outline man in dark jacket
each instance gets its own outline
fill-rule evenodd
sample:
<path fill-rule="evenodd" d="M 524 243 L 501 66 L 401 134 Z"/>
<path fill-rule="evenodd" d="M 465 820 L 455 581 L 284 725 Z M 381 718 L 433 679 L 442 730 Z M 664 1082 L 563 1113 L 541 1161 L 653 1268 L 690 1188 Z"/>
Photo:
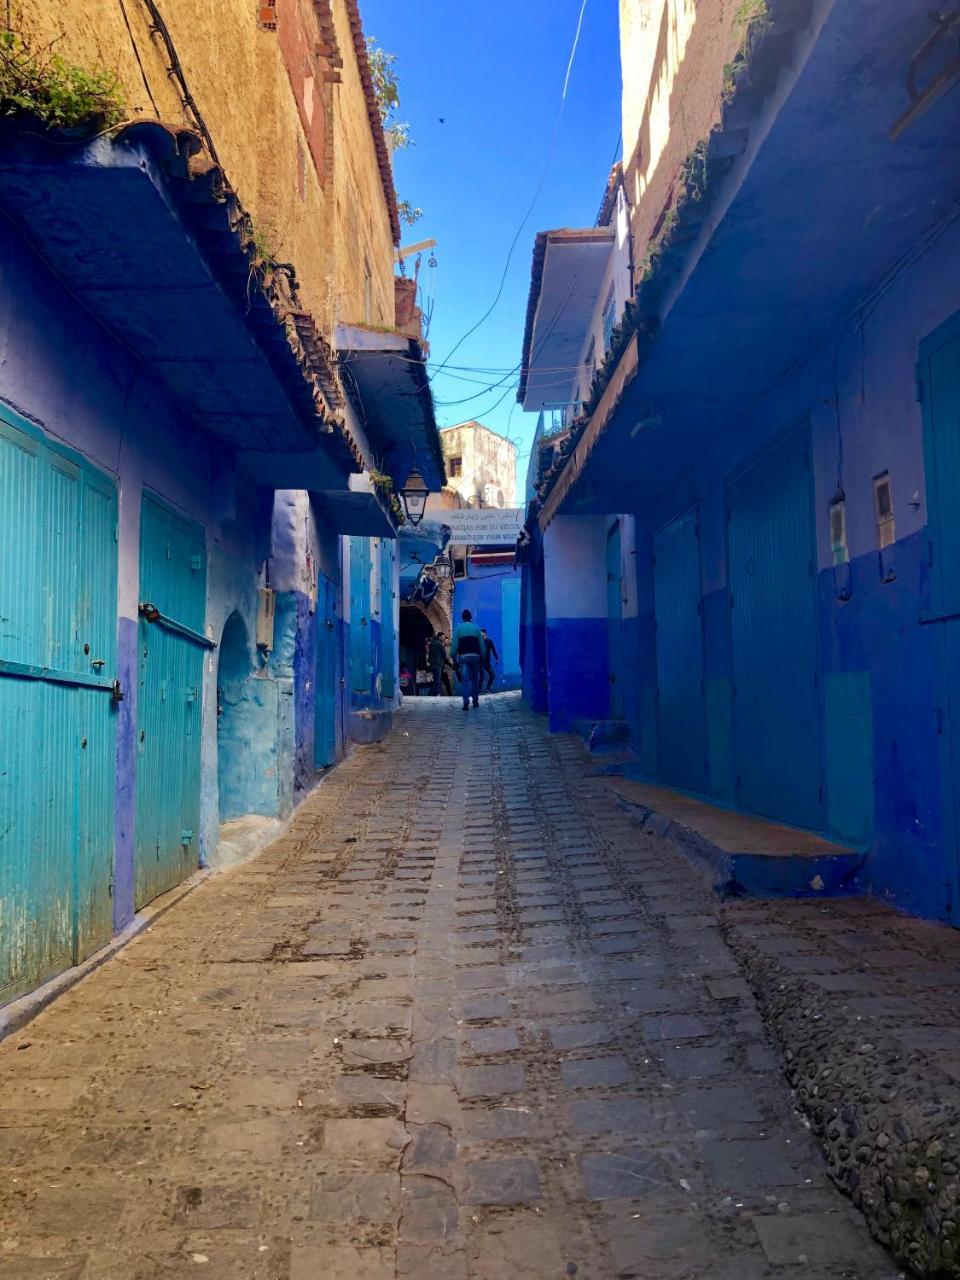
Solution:
<path fill-rule="evenodd" d="M 446 659 L 446 650 L 441 635 L 435 634 L 430 638 L 427 648 L 427 662 L 433 678 L 431 689 L 431 696 L 439 696 L 441 689 L 441 679 Z"/>
<path fill-rule="evenodd" d="M 451 656 L 458 667 L 464 711 L 469 709 L 471 697 L 474 709 L 479 706 L 480 682 L 480 670 L 483 659 L 483 640 L 481 631 L 472 620 L 472 612 L 466 608 L 462 614 L 462 620 L 454 632 L 451 645 Z"/>
<path fill-rule="evenodd" d="M 494 661 L 498 661 L 499 655 L 495 644 L 488 634 L 485 628 L 481 628 L 483 648 L 483 665 L 480 679 L 481 691 L 490 692 L 495 678 Z M 484 691 L 484 677 L 487 683 Z"/>

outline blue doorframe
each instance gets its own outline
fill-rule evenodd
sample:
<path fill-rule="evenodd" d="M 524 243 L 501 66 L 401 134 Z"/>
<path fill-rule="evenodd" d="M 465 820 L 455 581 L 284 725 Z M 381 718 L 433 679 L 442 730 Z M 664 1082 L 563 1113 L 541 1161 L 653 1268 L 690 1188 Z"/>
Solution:
<path fill-rule="evenodd" d="M 921 621 L 936 628 L 940 687 L 942 691 L 940 750 L 944 819 L 944 886 L 947 900 L 945 914 L 952 924 L 960 927 L 960 311 L 920 343 L 917 381 L 922 391 L 925 472 L 927 492 L 929 546 L 930 606 L 921 612 Z"/>

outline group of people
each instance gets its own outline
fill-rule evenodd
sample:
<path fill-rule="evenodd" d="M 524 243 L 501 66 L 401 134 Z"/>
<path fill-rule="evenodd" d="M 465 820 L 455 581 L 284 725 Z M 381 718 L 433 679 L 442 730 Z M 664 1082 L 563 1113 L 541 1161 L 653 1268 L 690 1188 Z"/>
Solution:
<path fill-rule="evenodd" d="M 471 706 L 478 708 L 480 692 L 491 692 L 495 677 L 494 663 L 500 659 L 495 643 L 488 635 L 486 629 L 477 626 L 469 609 L 464 609 L 460 624 L 455 629 L 448 649 L 445 636 L 441 633 L 435 634 L 427 643 L 427 663 L 433 677 L 432 696 L 439 696 L 442 688 L 452 695 L 449 670 L 456 671 L 465 710 Z"/>

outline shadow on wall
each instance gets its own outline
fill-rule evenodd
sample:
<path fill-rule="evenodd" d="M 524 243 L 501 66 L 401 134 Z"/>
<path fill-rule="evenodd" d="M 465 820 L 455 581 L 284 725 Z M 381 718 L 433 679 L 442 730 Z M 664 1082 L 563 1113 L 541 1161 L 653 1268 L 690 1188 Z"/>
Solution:
<path fill-rule="evenodd" d="M 218 746 L 218 793 L 221 825 L 252 813 L 276 818 L 278 806 L 277 767 L 277 687 L 274 680 L 255 674 L 252 651 L 246 625 L 235 611 L 226 621 L 219 651 L 217 684 Z"/>

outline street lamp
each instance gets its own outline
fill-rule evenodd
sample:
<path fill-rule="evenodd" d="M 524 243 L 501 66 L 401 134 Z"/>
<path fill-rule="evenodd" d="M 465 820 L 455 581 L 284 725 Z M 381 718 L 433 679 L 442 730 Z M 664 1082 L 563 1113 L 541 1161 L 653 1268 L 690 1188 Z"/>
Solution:
<path fill-rule="evenodd" d="M 440 582 L 452 578 L 453 566 L 448 556 L 442 554 L 436 558 L 433 567 L 437 578 Z"/>
<path fill-rule="evenodd" d="M 429 491 L 425 481 L 417 469 L 413 468 L 409 474 L 406 483 L 400 490 L 400 494 L 407 519 L 412 526 L 418 525 L 423 518 L 427 499 Z"/>

